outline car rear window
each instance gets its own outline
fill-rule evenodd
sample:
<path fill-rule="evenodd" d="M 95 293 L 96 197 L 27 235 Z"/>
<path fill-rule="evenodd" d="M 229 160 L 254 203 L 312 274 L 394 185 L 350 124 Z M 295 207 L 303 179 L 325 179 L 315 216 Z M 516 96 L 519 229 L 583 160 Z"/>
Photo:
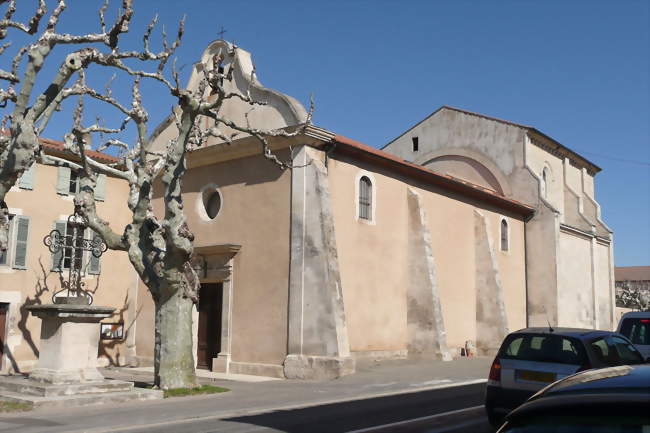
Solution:
<path fill-rule="evenodd" d="M 650 345 L 650 318 L 626 318 L 622 321 L 620 333 L 629 339 L 633 344 L 646 345 Z"/>
<path fill-rule="evenodd" d="M 561 363 L 566 364 L 581 365 L 586 363 L 586 358 L 584 350 L 580 341 L 574 338 L 548 334 L 517 334 L 507 337 L 503 345 L 499 354 L 500 358 L 531 361 Z"/>

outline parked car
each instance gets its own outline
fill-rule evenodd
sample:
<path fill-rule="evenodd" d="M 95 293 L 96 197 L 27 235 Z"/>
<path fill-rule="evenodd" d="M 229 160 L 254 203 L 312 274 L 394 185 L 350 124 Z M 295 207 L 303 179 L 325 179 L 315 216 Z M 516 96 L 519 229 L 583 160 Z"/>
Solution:
<path fill-rule="evenodd" d="M 536 394 L 525 403 L 514 410 L 507 416 L 505 424 L 499 429 L 497 433 L 581 433 L 585 432 L 596 433 L 641 433 L 650 432 L 650 365 L 636 365 L 634 366 L 620 366 L 581 372 L 556 382 Z"/>
<path fill-rule="evenodd" d="M 628 312 L 623 315 L 620 320 L 616 331 L 628 338 L 645 358 L 650 358 L 650 312 Z"/>
<path fill-rule="evenodd" d="M 509 334 L 504 340 L 492 364 L 489 374 L 486 390 L 485 406 L 489 421 L 495 427 L 499 425 L 506 414 L 524 402 L 535 393 L 550 383 L 583 370 L 613 366 L 639 364 L 644 362 L 644 358 L 628 339 L 616 332 L 582 329 L 545 327 L 547 328 L 527 328 Z"/>

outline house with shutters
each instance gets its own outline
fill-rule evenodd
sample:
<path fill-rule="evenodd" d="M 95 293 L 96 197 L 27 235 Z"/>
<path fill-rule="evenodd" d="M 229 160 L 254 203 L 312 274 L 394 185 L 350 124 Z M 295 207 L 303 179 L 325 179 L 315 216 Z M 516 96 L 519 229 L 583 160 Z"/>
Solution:
<path fill-rule="evenodd" d="M 74 210 L 73 196 L 78 187 L 76 175 L 67 168 L 42 165 L 36 163 L 26 171 L 6 197 L 10 215 L 10 235 L 9 248 L 0 254 L 0 330 L 1 372 L 29 371 L 38 358 L 41 320 L 33 316 L 24 308 L 28 305 L 50 303 L 55 293 L 61 289 L 61 276 L 67 279 L 67 270 L 71 267 L 81 268 L 84 274 L 85 289 L 93 293 L 95 304 L 116 307 L 115 316 L 104 321 L 120 325 L 127 321 L 126 313 L 129 300 L 128 289 L 137 287 L 137 280 L 125 253 L 108 251 L 98 259 L 89 254 L 84 255 L 83 260 L 73 263 L 69 254 L 51 254 L 43 239 L 54 229 L 67 234 L 67 218 Z M 128 188 L 124 181 L 102 175 L 98 181 L 97 195 L 99 212 L 116 228 L 123 228 L 130 213 L 126 203 Z M 100 358 L 105 362 L 124 363 L 126 350 L 124 340 L 102 340 Z M 72 154 L 64 150 L 62 143 L 42 138 L 43 152 L 63 158 L 73 158 Z M 96 152 L 92 156 L 104 162 L 115 163 L 117 158 Z M 88 231 L 82 235 L 88 238 L 94 235 Z"/>

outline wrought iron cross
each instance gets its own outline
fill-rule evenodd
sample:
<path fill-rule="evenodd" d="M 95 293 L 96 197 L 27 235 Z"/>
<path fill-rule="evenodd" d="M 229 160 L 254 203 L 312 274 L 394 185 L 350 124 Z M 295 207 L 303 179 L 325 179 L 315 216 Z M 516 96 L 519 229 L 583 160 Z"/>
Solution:
<path fill-rule="evenodd" d="M 83 251 L 88 251 L 97 259 L 107 250 L 107 246 L 99 236 L 88 239 L 82 237 L 88 225 L 87 221 L 75 207 L 75 212 L 68 217 L 65 235 L 56 229 L 51 231 L 44 239 L 44 243 L 52 254 L 61 253 L 58 265 L 61 275 L 63 271 L 63 265 L 66 259 L 69 259 L 68 274 L 68 282 L 62 280 L 62 289 L 53 295 L 53 303 L 59 303 L 58 298 L 74 298 L 88 304 L 92 304 L 93 298 L 89 292 L 83 289 L 85 283 L 81 281 L 85 274 L 85 270 L 82 265 Z M 65 292 L 65 295 L 59 295 Z"/>
<path fill-rule="evenodd" d="M 224 28 L 222 25 L 220 31 L 217 32 L 218 36 L 219 34 L 219 39 L 220 39 L 224 40 L 223 39 L 224 34 L 227 32 Z"/>

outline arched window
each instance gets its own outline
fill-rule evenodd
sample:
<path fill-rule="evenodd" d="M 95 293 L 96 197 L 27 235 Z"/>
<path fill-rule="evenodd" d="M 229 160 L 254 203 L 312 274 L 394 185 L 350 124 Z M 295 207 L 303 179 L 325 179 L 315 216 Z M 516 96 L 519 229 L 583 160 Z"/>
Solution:
<path fill-rule="evenodd" d="M 372 220 L 372 184 L 370 179 L 366 176 L 362 176 L 359 181 L 359 218 L 368 220 Z"/>
<path fill-rule="evenodd" d="M 502 218 L 501 225 L 501 250 L 504 251 L 508 251 L 509 244 L 508 231 L 508 224 L 506 220 Z"/>
<path fill-rule="evenodd" d="M 546 198 L 547 194 L 548 182 L 549 176 L 548 172 L 548 168 L 545 167 L 542 172 L 541 179 L 541 193 L 542 197 Z"/>

